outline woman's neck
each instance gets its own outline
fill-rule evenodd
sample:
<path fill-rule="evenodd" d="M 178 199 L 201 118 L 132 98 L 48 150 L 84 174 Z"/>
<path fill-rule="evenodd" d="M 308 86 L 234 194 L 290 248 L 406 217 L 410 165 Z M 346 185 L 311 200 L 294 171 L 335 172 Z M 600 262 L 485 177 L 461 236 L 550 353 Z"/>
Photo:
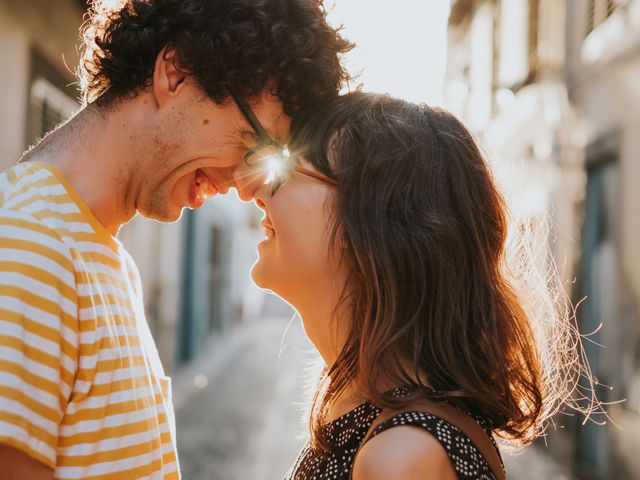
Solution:
<path fill-rule="evenodd" d="M 336 419 L 367 401 L 375 400 L 358 386 L 365 382 L 355 379 L 334 399 L 330 402 L 327 417 L 327 421 L 332 421 Z M 410 367 L 407 362 L 405 368 L 408 378 L 407 382 L 391 378 L 387 375 L 376 380 L 376 388 L 378 392 L 389 392 L 398 387 L 405 387 L 409 384 L 422 385 L 428 384 L 425 371 L 421 373 L 420 378 L 412 372 Z"/>
<path fill-rule="evenodd" d="M 329 408 L 328 408 L 326 421 L 331 422 L 351 411 L 367 401 L 368 399 L 362 395 L 354 385 L 350 385 L 334 399 L 329 404 Z"/>
<path fill-rule="evenodd" d="M 315 285 L 311 288 L 307 286 L 296 296 L 291 296 L 287 299 L 300 315 L 306 334 L 329 368 L 334 364 L 343 348 L 351 321 L 350 311 L 341 303 L 341 293 L 336 286 L 337 282 L 326 281 L 319 285 Z"/>

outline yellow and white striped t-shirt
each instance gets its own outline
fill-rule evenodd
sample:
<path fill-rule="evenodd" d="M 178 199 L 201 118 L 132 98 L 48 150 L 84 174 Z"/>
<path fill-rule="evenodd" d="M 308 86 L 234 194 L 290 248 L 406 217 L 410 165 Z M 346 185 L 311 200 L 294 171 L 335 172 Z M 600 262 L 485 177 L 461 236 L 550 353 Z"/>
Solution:
<path fill-rule="evenodd" d="M 17 448 L 54 469 L 55 479 L 179 479 L 169 378 L 165 377 L 143 311 L 142 292 L 136 266 L 121 244 L 108 233 L 59 172 L 43 163 L 23 163 L 0 174 L 0 442 Z"/>

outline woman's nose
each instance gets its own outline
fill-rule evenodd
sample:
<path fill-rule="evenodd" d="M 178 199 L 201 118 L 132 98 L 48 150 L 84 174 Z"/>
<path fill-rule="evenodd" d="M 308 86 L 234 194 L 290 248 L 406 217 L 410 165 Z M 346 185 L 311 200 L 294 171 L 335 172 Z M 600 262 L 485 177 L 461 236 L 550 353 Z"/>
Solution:
<path fill-rule="evenodd" d="M 263 182 L 260 186 L 254 193 L 254 200 L 257 206 L 262 209 L 265 210 L 267 206 L 267 201 L 270 196 L 269 191 L 269 185 Z"/>
<path fill-rule="evenodd" d="M 233 180 L 238 192 L 239 197 L 244 201 L 249 201 L 254 199 L 259 188 L 265 183 L 266 174 L 259 169 L 253 168 L 243 163 L 236 167 L 233 173 Z"/>

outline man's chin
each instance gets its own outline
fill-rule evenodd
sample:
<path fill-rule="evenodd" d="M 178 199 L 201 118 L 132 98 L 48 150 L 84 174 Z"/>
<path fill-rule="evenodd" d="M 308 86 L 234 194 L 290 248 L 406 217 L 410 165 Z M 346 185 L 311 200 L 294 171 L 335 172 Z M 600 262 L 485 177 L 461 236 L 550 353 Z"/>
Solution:
<path fill-rule="evenodd" d="M 138 211 L 140 215 L 148 219 L 163 223 L 174 223 L 180 220 L 186 208 L 179 208 L 181 209 L 159 211 L 161 210 L 153 210 L 148 212 L 141 210 Z"/>

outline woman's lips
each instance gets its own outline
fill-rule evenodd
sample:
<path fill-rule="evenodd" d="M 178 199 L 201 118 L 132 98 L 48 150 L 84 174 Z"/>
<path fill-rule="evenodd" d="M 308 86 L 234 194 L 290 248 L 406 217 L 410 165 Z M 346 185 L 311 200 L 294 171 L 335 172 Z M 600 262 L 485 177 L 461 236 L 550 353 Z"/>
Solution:
<path fill-rule="evenodd" d="M 267 221 L 265 219 L 262 223 L 262 225 L 264 229 L 264 233 L 266 238 L 269 239 L 273 238 L 274 235 L 275 237 L 275 230 L 271 224 Z"/>

